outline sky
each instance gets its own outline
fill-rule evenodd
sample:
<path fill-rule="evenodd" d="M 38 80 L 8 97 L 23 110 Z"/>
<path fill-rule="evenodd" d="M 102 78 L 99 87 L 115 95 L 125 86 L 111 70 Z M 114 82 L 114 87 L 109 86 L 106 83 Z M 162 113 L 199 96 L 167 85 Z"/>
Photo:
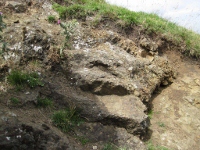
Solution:
<path fill-rule="evenodd" d="M 178 24 L 179 25 L 192 30 L 200 34 L 200 0 L 106 0 L 106 2 L 120 6 L 128 8 L 129 10 L 136 11 L 141 11 L 149 13 L 155 13 L 162 17 Z"/>

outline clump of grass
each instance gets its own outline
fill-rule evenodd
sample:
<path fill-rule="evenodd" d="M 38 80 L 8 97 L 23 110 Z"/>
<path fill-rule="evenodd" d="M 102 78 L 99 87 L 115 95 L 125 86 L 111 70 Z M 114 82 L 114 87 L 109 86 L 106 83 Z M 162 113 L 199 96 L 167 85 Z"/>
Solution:
<path fill-rule="evenodd" d="M 51 99 L 47 98 L 38 98 L 37 102 L 37 106 L 40 107 L 52 107 L 53 105 L 53 101 Z"/>
<path fill-rule="evenodd" d="M 82 145 L 86 145 L 89 141 L 90 140 L 84 137 L 77 137 L 77 138 L 81 143 Z"/>
<path fill-rule="evenodd" d="M 82 121 L 78 112 L 76 109 L 76 107 L 72 107 L 70 108 L 65 110 L 61 110 L 54 113 L 52 117 L 52 120 L 55 126 L 62 130 L 64 132 L 68 132 L 74 128 L 72 127 L 74 127 L 80 124 Z"/>
<path fill-rule="evenodd" d="M 148 113 L 149 120 L 150 119 L 152 119 L 153 114 L 153 110 L 150 110 Z"/>
<path fill-rule="evenodd" d="M 158 125 L 161 127 L 165 127 L 165 124 L 162 122 L 158 122 Z"/>
<path fill-rule="evenodd" d="M 163 146 L 158 146 L 152 145 L 154 144 L 150 141 L 148 141 L 147 144 L 147 150 L 169 150 L 169 149 Z"/>
<path fill-rule="evenodd" d="M 107 143 L 106 146 L 105 144 L 102 150 L 115 150 L 115 148 L 111 143 Z"/>
<path fill-rule="evenodd" d="M 17 87 L 24 87 L 22 86 L 27 85 L 32 88 L 33 88 L 39 85 L 42 86 L 43 86 L 43 84 L 40 79 L 38 74 L 34 72 L 32 73 L 24 73 L 20 71 L 16 70 L 14 71 L 13 71 L 9 74 L 7 80 L 8 78 L 8 82 L 12 83 L 11 84 L 16 86 Z"/>
<path fill-rule="evenodd" d="M 65 19 L 66 19 L 66 17 L 67 7 L 59 5 L 60 4 L 54 3 L 56 4 L 52 4 L 54 5 L 52 6 L 54 10 L 56 10 L 59 14 L 60 18 Z"/>
<path fill-rule="evenodd" d="M 13 97 L 9 99 L 11 100 L 9 101 L 13 102 L 11 103 L 15 105 L 19 104 L 19 99 L 14 97 Z"/>
<path fill-rule="evenodd" d="M 55 16 L 50 16 L 52 15 L 48 16 L 48 22 L 50 23 L 54 23 L 56 21 Z"/>
<path fill-rule="evenodd" d="M 142 12 L 136 12 L 130 11 L 124 8 L 108 4 L 103 0 L 84 0 L 84 2 L 80 4 L 81 3 L 75 2 L 71 2 L 71 5 L 67 7 L 56 4 L 54 4 L 53 8 L 59 13 L 61 17 L 75 18 L 80 19 L 80 18 L 84 19 L 86 15 L 91 15 L 93 16 L 98 14 L 102 16 L 102 18 L 108 18 L 109 20 L 113 20 L 113 21 L 122 23 L 121 27 L 125 28 L 132 27 L 132 25 L 136 25 L 140 26 L 148 33 L 152 33 L 152 32 L 157 34 L 160 35 L 167 40 L 172 42 L 177 45 L 185 46 L 184 51 L 185 54 L 196 57 L 200 58 L 200 35 L 177 25 L 167 20 L 162 18 L 155 14 L 150 14 Z"/>

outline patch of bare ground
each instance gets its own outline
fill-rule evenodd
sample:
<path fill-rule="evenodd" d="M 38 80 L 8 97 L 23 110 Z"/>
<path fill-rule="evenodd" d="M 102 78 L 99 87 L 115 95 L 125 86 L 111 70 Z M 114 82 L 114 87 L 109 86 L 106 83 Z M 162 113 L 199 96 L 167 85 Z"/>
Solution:
<path fill-rule="evenodd" d="M 200 92 L 200 82 L 199 84 L 200 79 L 199 75 L 200 71 L 198 61 L 192 60 L 183 56 L 183 55 L 176 51 L 166 51 L 163 55 L 164 58 L 165 56 L 174 67 L 178 73 L 177 78 L 172 84 L 158 93 L 156 95 L 153 100 L 153 115 L 151 121 L 151 128 L 153 132 L 151 139 L 154 145 L 160 145 L 170 148 L 168 149 L 181 150 L 187 150 L 192 149 L 196 150 L 200 149 L 200 117 L 199 119 L 200 111 L 200 98 L 199 100 Z"/>

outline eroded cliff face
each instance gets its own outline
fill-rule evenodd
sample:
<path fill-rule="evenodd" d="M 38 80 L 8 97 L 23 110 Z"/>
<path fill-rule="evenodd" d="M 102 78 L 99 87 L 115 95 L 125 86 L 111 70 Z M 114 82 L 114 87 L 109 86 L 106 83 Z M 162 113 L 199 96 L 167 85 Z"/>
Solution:
<path fill-rule="evenodd" d="M 77 21 L 74 33 L 72 33 L 67 47 L 63 47 L 65 40 L 64 29 L 55 23 L 49 23 L 46 18 L 50 15 L 55 15 L 58 19 L 58 15 L 51 7 L 51 3 L 47 1 L 19 1 L 16 2 L 12 1 L 6 1 L 0 2 L 1 11 L 6 15 L 5 21 L 8 27 L 3 31 L 3 37 L 7 45 L 0 59 L 1 90 L 0 103 L 1 110 L 0 111 L 1 120 L 0 125 L 0 147 L 7 149 L 67 149 L 102 149 L 106 143 L 113 143 L 115 148 L 124 148 L 133 150 L 146 149 L 144 141 L 149 139 L 151 132 L 149 129 L 150 123 L 150 119 L 146 113 L 151 109 L 152 96 L 160 86 L 165 87 L 171 84 L 175 80 L 177 72 L 166 57 L 161 56 L 160 52 L 167 49 L 164 42 L 143 34 L 137 37 L 133 37 L 125 34 L 117 28 L 108 27 L 102 23 L 96 29 L 91 25 L 93 18 L 89 17 L 84 21 Z M 78 126 L 68 134 L 61 133 L 52 123 L 51 118 L 54 110 L 64 109 L 72 105 L 82 110 L 80 113 L 85 122 Z M 21 69 L 27 72 L 37 72 L 43 80 L 45 87 L 38 87 L 34 89 L 27 88 L 20 91 L 15 91 L 7 82 L 6 77 L 10 70 Z M 39 109 L 34 106 L 37 102 L 38 97 L 51 97 L 54 102 L 55 108 L 51 110 L 49 109 Z M 11 97 L 17 97 L 20 101 L 19 105 L 13 105 L 10 101 Z M 89 142 L 85 145 L 80 145 L 79 137 L 85 137 Z M 63 25 L 69 23 L 72 20 L 62 20 Z"/>

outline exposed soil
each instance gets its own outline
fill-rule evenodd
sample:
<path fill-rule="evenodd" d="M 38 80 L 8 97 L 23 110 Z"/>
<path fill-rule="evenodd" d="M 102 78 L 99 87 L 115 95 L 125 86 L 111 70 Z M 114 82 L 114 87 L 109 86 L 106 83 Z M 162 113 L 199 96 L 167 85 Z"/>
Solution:
<path fill-rule="evenodd" d="M 151 128 L 153 132 L 151 139 L 155 145 L 160 145 L 170 148 L 168 149 L 181 150 L 189 150 L 191 149 L 196 150 L 200 149 L 200 118 L 198 117 L 200 114 L 200 101 L 199 97 L 200 83 L 199 84 L 200 79 L 199 75 L 200 71 L 198 62 L 184 57 L 179 52 L 175 51 L 168 51 L 164 53 L 163 57 L 167 57 L 170 63 L 175 67 L 178 74 L 177 79 L 171 85 L 167 87 L 155 94 L 153 101 L 153 116 L 151 120 Z"/>

